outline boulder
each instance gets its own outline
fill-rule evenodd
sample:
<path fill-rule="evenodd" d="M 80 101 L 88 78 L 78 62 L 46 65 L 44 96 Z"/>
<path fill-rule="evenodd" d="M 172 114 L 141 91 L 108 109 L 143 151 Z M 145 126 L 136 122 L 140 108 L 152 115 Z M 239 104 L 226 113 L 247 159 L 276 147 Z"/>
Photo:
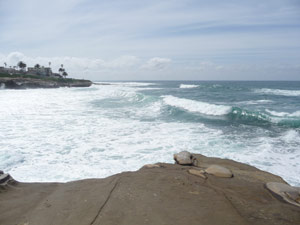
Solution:
<path fill-rule="evenodd" d="M 7 183 L 11 178 L 12 177 L 8 174 L 0 174 L 0 185 L 6 185 Z"/>
<path fill-rule="evenodd" d="M 300 207 L 300 188 L 290 186 L 290 185 L 284 183 L 274 182 L 268 182 L 266 185 L 267 189 L 271 191 L 273 193 L 280 196 L 284 200 L 287 202 Z"/>
<path fill-rule="evenodd" d="M 185 165 L 192 165 L 193 163 L 193 156 L 190 152 L 186 151 L 182 151 L 176 154 L 174 154 L 174 159 L 176 163 L 176 164 Z"/>
<path fill-rule="evenodd" d="M 206 173 L 209 174 L 219 177 L 229 178 L 233 177 L 233 173 L 228 169 L 224 167 L 217 165 L 212 165 L 210 166 L 206 169 L 205 170 Z"/>

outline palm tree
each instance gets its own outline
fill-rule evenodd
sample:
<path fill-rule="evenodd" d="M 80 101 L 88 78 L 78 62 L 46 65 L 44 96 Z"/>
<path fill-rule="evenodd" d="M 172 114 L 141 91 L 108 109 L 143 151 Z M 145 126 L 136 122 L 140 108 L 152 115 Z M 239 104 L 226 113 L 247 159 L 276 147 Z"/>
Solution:
<path fill-rule="evenodd" d="M 58 72 L 59 70 L 59 73 L 63 74 L 61 73 L 65 72 L 65 69 L 63 68 L 59 68 Z"/>
<path fill-rule="evenodd" d="M 49 67 L 51 67 L 51 62 L 48 62 Z"/>
<path fill-rule="evenodd" d="M 5 69 L 7 67 L 7 63 L 5 61 L 4 63 Z"/>
<path fill-rule="evenodd" d="M 17 65 L 20 69 L 20 70 L 24 72 L 26 67 L 28 66 L 23 62 L 21 60 Z"/>
<path fill-rule="evenodd" d="M 42 67 L 38 64 L 37 64 L 33 67 L 37 69 L 41 68 Z"/>
<path fill-rule="evenodd" d="M 64 71 L 62 74 L 64 77 L 65 79 L 67 75 L 68 77 L 68 73 Z"/>

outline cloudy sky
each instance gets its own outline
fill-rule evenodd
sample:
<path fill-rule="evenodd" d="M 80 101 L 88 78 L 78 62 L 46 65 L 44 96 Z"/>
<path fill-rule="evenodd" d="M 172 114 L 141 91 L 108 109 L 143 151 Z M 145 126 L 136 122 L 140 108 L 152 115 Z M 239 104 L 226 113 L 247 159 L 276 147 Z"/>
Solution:
<path fill-rule="evenodd" d="M 86 0 L 0 0 L 0 67 L 5 63 L 14 66 L 19 60 L 23 60 L 29 66 L 39 63 L 46 66 L 50 60 L 53 70 L 57 70 L 60 64 L 64 64 L 66 69 L 72 77 L 85 78 L 96 80 L 155 80 L 159 79 L 170 80 L 300 80 L 300 0 L 230 0 L 224 1 L 218 0 Z"/>

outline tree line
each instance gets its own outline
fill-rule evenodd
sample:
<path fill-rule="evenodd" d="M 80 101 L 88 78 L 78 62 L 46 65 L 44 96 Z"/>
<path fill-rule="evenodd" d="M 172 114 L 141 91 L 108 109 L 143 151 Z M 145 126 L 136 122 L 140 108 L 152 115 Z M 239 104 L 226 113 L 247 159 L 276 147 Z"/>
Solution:
<path fill-rule="evenodd" d="M 21 61 L 19 61 L 16 66 L 12 67 L 15 69 L 18 68 L 22 71 L 25 72 L 26 70 L 27 64 L 25 62 Z M 60 68 L 58 70 L 59 74 L 63 76 L 64 77 L 68 76 L 68 74 L 65 69 L 63 64 L 61 64 Z M 34 68 L 38 69 L 43 68 L 39 65 L 41 64 L 35 64 Z M 5 61 L 4 64 L 5 68 L 7 67 L 7 63 Z M 51 68 L 51 62 L 47 63 L 49 64 L 49 68 Z M 10 67 L 11 69 L 11 66 Z"/>

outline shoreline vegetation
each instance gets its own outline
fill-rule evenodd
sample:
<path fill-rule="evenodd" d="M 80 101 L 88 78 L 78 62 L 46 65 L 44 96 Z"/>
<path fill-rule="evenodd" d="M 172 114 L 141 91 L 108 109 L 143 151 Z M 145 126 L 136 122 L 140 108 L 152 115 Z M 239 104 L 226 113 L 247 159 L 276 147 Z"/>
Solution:
<path fill-rule="evenodd" d="M 19 74 L 15 74 L 9 75 L 11 74 L 0 73 L 0 89 L 20 89 L 41 88 L 49 88 L 70 87 L 89 87 L 92 85 L 92 81 L 88 80 L 80 79 L 66 78 L 52 77 L 33 75 Z"/>
<path fill-rule="evenodd" d="M 145 165 L 140 170 L 133 172 L 125 172 L 102 179 L 88 179 L 64 183 L 24 183 L 18 182 L 8 175 L 0 171 L 0 224 L 44 225 L 53 224 L 59 225 L 112 224 L 126 225 L 139 224 L 170 224 L 177 225 L 181 224 L 200 225 L 259 224 L 263 225 L 290 224 L 300 224 L 300 188 L 290 186 L 280 177 L 245 164 L 226 159 L 206 157 L 198 154 L 192 154 L 185 151 L 174 155 L 175 164 L 158 163 Z"/>
<path fill-rule="evenodd" d="M 40 64 L 37 64 L 33 67 L 27 67 L 26 63 L 19 61 L 16 66 L 8 66 L 6 62 L 4 63 L 4 67 L 0 67 L 0 89 L 17 89 L 40 88 L 48 88 L 71 87 L 88 87 L 92 85 L 92 82 L 88 80 L 67 78 L 68 74 L 65 69 L 63 64 L 61 64 L 59 70 L 58 68 L 58 73 L 53 72 L 51 66 L 51 62 L 48 63 L 48 67 L 41 66 Z"/>

